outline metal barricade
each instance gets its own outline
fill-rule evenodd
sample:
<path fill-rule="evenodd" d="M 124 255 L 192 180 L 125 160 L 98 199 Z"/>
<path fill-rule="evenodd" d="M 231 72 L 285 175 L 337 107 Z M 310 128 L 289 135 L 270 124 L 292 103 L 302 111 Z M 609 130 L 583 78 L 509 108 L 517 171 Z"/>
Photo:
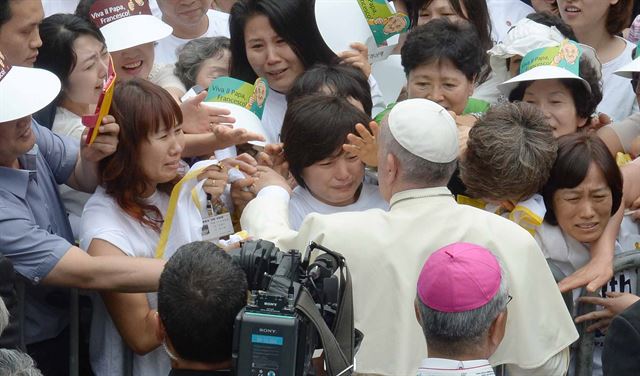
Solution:
<path fill-rule="evenodd" d="M 576 325 L 576 328 L 579 334 L 579 339 L 571 347 L 571 352 L 572 358 L 575 358 L 575 376 L 592 376 L 594 344 L 595 333 L 585 331 L 590 324 L 589 322 L 584 322 Z M 621 253 L 615 256 L 613 263 L 613 274 L 615 275 L 627 270 L 640 268 L 640 252 L 636 250 Z M 558 282 L 566 277 L 562 271 L 554 264 L 552 260 L 547 260 L 548 264 L 555 279 Z M 577 308 L 576 317 L 593 311 L 597 308 L 591 304 L 579 304 Z M 563 294 L 563 298 L 568 309 L 573 317 L 573 293 L 570 291 Z M 581 296 L 599 296 L 595 293 L 588 293 L 585 288 L 581 288 Z M 636 278 L 636 282 L 635 291 L 637 295 L 640 291 L 640 278 Z"/>

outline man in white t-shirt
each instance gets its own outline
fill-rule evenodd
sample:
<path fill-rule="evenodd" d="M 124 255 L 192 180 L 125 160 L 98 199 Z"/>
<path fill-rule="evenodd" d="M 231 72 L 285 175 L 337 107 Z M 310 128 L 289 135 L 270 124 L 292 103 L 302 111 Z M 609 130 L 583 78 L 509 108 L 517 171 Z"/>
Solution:
<path fill-rule="evenodd" d="M 210 9 L 213 0 L 199 0 L 195 2 L 191 1 L 177 0 L 157 0 L 157 4 L 163 21 L 173 27 L 173 33 L 167 37 L 159 41 L 155 48 L 155 61 L 159 64 L 174 64 L 177 60 L 176 50 L 191 40 L 203 37 L 230 36 L 228 20 L 228 14 Z"/>

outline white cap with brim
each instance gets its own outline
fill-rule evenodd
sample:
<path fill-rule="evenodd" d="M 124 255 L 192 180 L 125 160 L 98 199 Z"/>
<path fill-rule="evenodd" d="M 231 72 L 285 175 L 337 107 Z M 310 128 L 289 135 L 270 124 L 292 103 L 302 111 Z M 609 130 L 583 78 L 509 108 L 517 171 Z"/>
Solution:
<path fill-rule="evenodd" d="M 107 46 L 109 52 L 114 52 L 157 41 L 163 39 L 172 34 L 173 28 L 157 18 L 151 15 L 134 15 L 119 19 L 101 27 L 100 30 L 105 38 Z"/>
<path fill-rule="evenodd" d="M 640 57 L 637 57 L 632 61 L 616 71 L 615 74 L 621 76 L 625 78 L 632 78 L 632 74 L 638 72 L 640 72 Z"/>
<path fill-rule="evenodd" d="M 508 68 L 506 63 L 507 59 L 517 55 L 522 57 L 531 51 L 539 48 L 550 47 L 560 44 L 565 38 L 555 27 L 551 27 L 532 21 L 526 17 L 519 21 L 509 30 L 506 38 L 502 43 L 496 44 L 493 48 L 488 51 L 490 64 L 493 73 L 503 80 L 510 78 Z"/>
<path fill-rule="evenodd" d="M 431 101 L 421 98 L 417 99 L 410 99 L 397 103 L 390 112 L 388 116 L 388 125 L 391 133 L 397 142 L 412 154 L 428 161 L 436 163 L 448 163 L 456 160 L 459 152 L 457 128 L 455 121 L 446 109 Z"/>
<path fill-rule="evenodd" d="M 47 70 L 35 68 L 30 68 L 13 66 L 8 71 L 4 70 L 6 74 L 0 78 L 0 122 L 6 122 L 22 118 L 33 114 L 46 106 L 56 98 L 61 88 L 61 83 L 57 76 Z"/>
<path fill-rule="evenodd" d="M 262 135 L 266 140 L 267 138 L 261 121 L 255 113 L 240 106 L 235 104 L 224 102 L 201 102 L 205 105 L 211 106 L 213 107 L 226 109 L 230 111 L 230 115 L 228 116 L 235 118 L 235 123 L 233 123 L 233 128 L 242 128 L 248 131 Z M 264 147 L 266 143 L 262 141 L 250 141 L 247 143 L 260 147 Z"/>
<path fill-rule="evenodd" d="M 538 66 L 518 75 L 503 83 L 498 85 L 498 88 L 502 94 L 509 96 L 512 90 L 516 88 L 521 82 L 556 79 L 576 79 L 582 81 L 586 89 L 591 93 L 591 89 L 588 82 L 579 76 L 563 68 L 555 66 L 546 65 L 544 66 Z"/>

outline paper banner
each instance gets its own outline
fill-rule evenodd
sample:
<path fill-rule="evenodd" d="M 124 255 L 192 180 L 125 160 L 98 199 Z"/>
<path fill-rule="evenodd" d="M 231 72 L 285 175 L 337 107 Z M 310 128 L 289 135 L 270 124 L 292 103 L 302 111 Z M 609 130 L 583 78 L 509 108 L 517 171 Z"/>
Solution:
<path fill-rule="evenodd" d="M 366 19 L 377 45 L 380 46 L 387 40 L 393 36 L 408 31 L 410 24 L 410 18 L 405 14 L 401 13 L 397 13 L 391 8 L 386 0 L 357 0 L 359 6 Z"/>
<path fill-rule="evenodd" d="M 583 52 L 581 47 L 575 42 L 565 39 L 559 46 L 535 49 L 526 54 L 522 60 L 520 67 L 520 74 L 524 73 L 538 66 L 556 66 L 567 70 L 579 77 L 579 66 L 580 58 Z"/>

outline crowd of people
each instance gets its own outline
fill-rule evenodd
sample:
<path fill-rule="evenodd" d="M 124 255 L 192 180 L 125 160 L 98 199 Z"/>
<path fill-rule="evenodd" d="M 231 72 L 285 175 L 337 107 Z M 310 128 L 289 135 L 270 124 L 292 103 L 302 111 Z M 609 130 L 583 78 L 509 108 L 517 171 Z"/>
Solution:
<path fill-rule="evenodd" d="M 351 49 L 335 52 L 316 9 L 332 0 L 0 0 L 0 375 L 69 375 L 72 366 L 84 375 L 231 375 L 234 320 L 248 301 L 248 276 L 227 252 L 250 239 L 267 239 L 282 250 L 305 250 L 312 241 L 342 254 L 350 267 L 354 326 L 363 334 L 350 371 L 357 375 L 588 375 L 640 375 L 640 261 L 613 268 L 619 258 L 640 259 L 640 56 L 638 3 L 631 0 L 340 0 L 398 12 L 409 28 L 385 43 L 353 39 L 348 29 L 341 36 Z M 248 86 L 253 92 L 244 106 L 229 106 L 215 90 L 240 98 Z M 577 360 L 577 342 L 593 341 L 592 358 Z M 384 62 L 369 55 L 376 48 L 389 48 Z M 80 325 L 78 364 L 70 352 Z M 324 375 L 321 354 L 310 374 Z M 70 310 L 80 290 L 79 320 Z M 362 21 L 359 15 L 353 19 L 354 31 Z"/>

